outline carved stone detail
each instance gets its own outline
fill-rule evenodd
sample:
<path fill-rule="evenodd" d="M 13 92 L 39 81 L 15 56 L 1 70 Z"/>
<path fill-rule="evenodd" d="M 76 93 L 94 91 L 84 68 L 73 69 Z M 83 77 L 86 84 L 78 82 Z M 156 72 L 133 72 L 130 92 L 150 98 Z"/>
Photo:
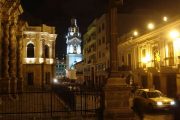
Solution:
<path fill-rule="evenodd" d="M 17 40 L 18 44 L 16 45 L 18 45 L 17 52 L 17 76 L 18 80 L 17 83 L 17 87 L 18 91 L 22 91 L 23 89 L 23 71 L 22 67 L 23 69 L 22 58 L 22 53 L 23 55 L 22 51 L 23 45 L 22 41 L 23 43 L 22 39 L 23 41 L 22 35 L 18 35 L 18 39 Z"/>
<path fill-rule="evenodd" d="M 9 67 L 10 65 L 9 70 L 10 79 L 12 80 L 10 80 L 11 86 L 11 91 L 14 92 L 16 91 L 17 84 L 16 73 L 16 67 L 17 63 L 16 58 L 16 47 L 17 49 L 16 43 L 17 45 L 16 40 L 16 27 L 15 23 L 12 23 L 10 27 L 10 32 L 9 47 L 9 51 L 10 49 L 9 54 Z"/>
<path fill-rule="evenodd" d="M 9 21 L 4 21 L 2 24 L 3 31 L 2 42 L 2 59 L 3 57 L 2 62 L 2 68 L 1 66 L 2 70 L 1 83 L 1 87 L 2 91 L 7 92 L 9 91 L 9 70 L 8 72 L 9 68 L 8 62 L 9 60 L 9 55 L 8 57 L 9 51 L 9 23 L 10 25 Z"/>

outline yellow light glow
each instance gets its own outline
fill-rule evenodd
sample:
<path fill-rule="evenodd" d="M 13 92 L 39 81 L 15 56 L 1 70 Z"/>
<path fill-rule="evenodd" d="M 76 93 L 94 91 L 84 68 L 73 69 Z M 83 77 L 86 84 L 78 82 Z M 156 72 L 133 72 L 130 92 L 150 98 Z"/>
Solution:
<path fill-rule="evenodd" d="M 155 28 L 155 25 L 153 23 L 149 23 L 147 26 L 148 29 L 151 30 Z"/>
<path fill-rule="evenodd" d="M 168 19 L 165 15 L 163 18 L 163 21 L 167 22 L 168 20 Z"/>
<path fill-rule="evenodd" d="M 44 59 L 43 58 L 39 58 L 39 63 L 43 63 L 44 61 Z"/>
<path fill-rule="evenodd" d="M 170 30 L 169 36 L 174 39 L 178 37 L 179 36 L 179 32 L 176 30 L 172 30 L 171 32 Z"/>
<path fill-rule="evenodd" d="M 180 56 L 180 38 L 176 38 L 173 42 L 175 53 L 176 56 Z"/>
<path fill-rule="evenodd" d="M 37 58 L 25 58 L 26 63 L 29 63 L 27 64 L 32 63 L 30 64 L 35 63 L 36 59 Z"/>
<path fill-rule="evenodd" d="M 53 64 L 53 59 L 50 59 L 50 64 Z"/>
<path fill-rule="evenodd" d="M 147 53 L 146 57 L 145 57 L 140 60 L 144 63 L 148 63 L 151 59 L 150 55 L 148 54 Z"/>
<path fill-rule="evenodd" d="M 135 30 L 133 33 L 134 36 L 138 36 L 138 31 Z"/>
<path fill-rule="evenodd" d="M 167 44 L 165 47 L 166 53 L 166 57 L 170 56 L 168 54 L 169 52 Z"/>

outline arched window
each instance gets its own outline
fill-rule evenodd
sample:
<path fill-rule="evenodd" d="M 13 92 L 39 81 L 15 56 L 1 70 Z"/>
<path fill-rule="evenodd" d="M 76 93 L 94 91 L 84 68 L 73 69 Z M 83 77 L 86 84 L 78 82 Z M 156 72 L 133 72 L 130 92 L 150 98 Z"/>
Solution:
<path fill-rule="evenodd" d="M 47 45 L 45 45 L 45 58 L 49 58 L 49 46 Z"/>
<path fill-rule="evenodd" d="M 27 58 L 34 58 L 34 45 L 31 43 L 27 45 Z"/>

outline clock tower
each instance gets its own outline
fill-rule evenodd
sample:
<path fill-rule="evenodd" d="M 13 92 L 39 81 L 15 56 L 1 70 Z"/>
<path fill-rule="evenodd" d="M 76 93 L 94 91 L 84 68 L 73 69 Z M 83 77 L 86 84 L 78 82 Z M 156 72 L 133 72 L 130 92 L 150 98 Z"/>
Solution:
<path fill-rule="evenodd" d="M 71 18 L 71 25 L 68 29 L 68 32 L 66 36 L 67 51 L 66 58 L 66 62 L 67 66 L 66 68 L 67 70 L 72 69 L 70 70 L 74 69 L 74 64 L 76 64 L 78 62 L 82 61 L 81 46 L 81 41 L 82 43 L 81 36 L 81 35 L 79 31 L 79 27 L 77 25 L 77 20 L 73 18 L 72 20 Z"/>

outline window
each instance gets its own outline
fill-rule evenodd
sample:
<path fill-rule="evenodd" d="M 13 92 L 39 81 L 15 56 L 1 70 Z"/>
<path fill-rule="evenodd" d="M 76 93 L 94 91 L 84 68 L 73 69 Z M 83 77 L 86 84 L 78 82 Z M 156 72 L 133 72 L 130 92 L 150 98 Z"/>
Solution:
<path fill-rule="evenodd" d="M 145 98 L 147 98 L 146 93 L 144 92 L 142 92 L 141 96 Z"/>
<path fill-rule="evenodd" d="M 47 45 L 45 45 L 45 58 L 49 58 L 49 46 Z"/>
<path fill-rule="evenodd" d="M 31 43 L 27 45 L 27 58 L 34 58 L 34 45 Z"/>

